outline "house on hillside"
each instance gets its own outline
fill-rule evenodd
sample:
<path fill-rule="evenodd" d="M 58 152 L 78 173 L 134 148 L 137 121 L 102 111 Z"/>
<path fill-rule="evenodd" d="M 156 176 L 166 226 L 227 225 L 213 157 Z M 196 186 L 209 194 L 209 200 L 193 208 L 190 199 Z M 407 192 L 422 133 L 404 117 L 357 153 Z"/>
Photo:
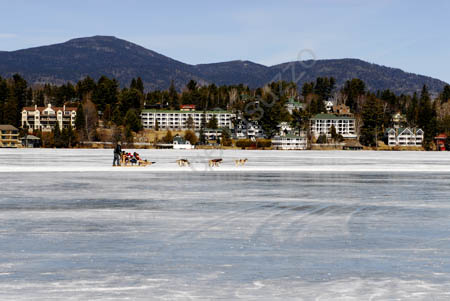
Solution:
<path fill-rule="evenodd" d="M 180 136 L 178 135 L 176 135 L 173 139 L 173 149 L 193 149 L 194 147 L 195 146 L 191 145 L 190 141 L 186 140 Z"/>
<path fill-rule="evenodd" d="M 281 136 L 282 135 L 289 133 L 293 130 L 292 129 L 291 125 L 287 122 L 282 122 L 277 126 L 279 132 Z"/>
<path fill-rule="evenodd" d="M 406 117 L 402 114 L 399 112 L 395 113 L 392 118 L 393 127 L 396 129 L 398 129 L 405 126 L 407 122 Z"/>
<path fill-rule="evenodd" d="M 325 107 L 328 113 L 329 112 L 333 112 L 334 104 L 332 101 L 325 101 L 324 104 L 325 102 Z"/>
<path fill-rule="evenodd" d="M 203 128 L 203 133 L 207 141 L 208 140 L 217 140 L 217 139 L 222 137 L 222 133 L 223 129 L 217 129 L 205 128 L 204 130 Z"/>
<path fill-rule="evenodd" d="M 272 147 L 273 149 L 282 150 L 303 150 L 307 149 L 307 139 L 306 135 L 299 135 L 287 134 L 283 136 L 277 136 L 273 137 L 271 141 L 272 143 Z"/>
<path fill-rule="evenodd" d="M 297 101 L 293 98 L 289 98 L 285 105 L 286 108 L 290 114 L 292 114 L 294 110 L 300 110 L 304 109 L 304 104 Z"/>
<path fill-rule="evenodd" d="M 445 133 L 441 133 L 443 134 L 440 134 L 434 138 L 436 146 L 436 150 L 439 151 L 443 151 L 450 150 L 450 148 L 448 148 L 448 142 L 447 144 L 448 139 L 447 135 Z"/>
<path fill-rule="evenodd" d="M 313 136 L 317 139 L 320 135 L 324 134 L 328 137 L 331 137 L 331 127 L 334 126 L 336 130 L 336 133 L 341 135 L 347 139 L 354 139 L 357 137 L 356 132 L 355 119 L 354 117 L 342 116 L 334 114 L 318 114 L 310 119 L 310 129 Z"/>
<path fill-rule="evenodd" d="M 187 104 L 185 105 L 181 105 L 180 107 L 180 111 L 196 111 L 196 106 L 192 104 Z"/>
<path fill-rule="evenodd" d="M 40 147 L 41 145 L 41 140 L 40 138 L 33 135 L 26 135 L 20 139 L 22 143 L 22 147 L 23 146 L 27 148 L 31 148 Z"/>
<path fill-rule="evenodd" d="M 265 136 L 264 132 L 262 128 L 259 124 L 258 121 L 246 120 L 245 120 L 241 117 L 238 118 L 235 122 L 232 135 L 234 139 L 250 139 L 254 140 L 255 139 L 264 138 Z"/>
<path fill-rule="evenodd" d="M 412 128 L 390 128 L 386 130 L 386 134 L 389 146 L 421 146 L 423 142 L 424 136 L 424 132 L 422 129 Z"/>
<path fill-rule="evenodd" d="M 62 107 L 54 107 L 50 104 L 46 107 L 37 107 L 36 105 L 33 107 L 24 107 L 21 114 L 21 128 L 27 128 L 31 130 L 52 131 L 58 123 L 60 129 L 72 127 L 75 128 L 75 123 L 77 107 L 66 107 L 65 105 Z"/>
<path fill-rule="evenodd" d="M 342 116 L 352 117 L 354 116 L 351 112 L 349 107 L 344 104 L 339 104 L 333 107 L 333 113 L 337 115 Z"/>
<path fill-rule="evenodd" d="M 19 134 L 19 133 L 18 129 L 11 125 L 0 125 L 0 148 L 17 148 L 20 144 L 20 142 L 18 138 Z"/>

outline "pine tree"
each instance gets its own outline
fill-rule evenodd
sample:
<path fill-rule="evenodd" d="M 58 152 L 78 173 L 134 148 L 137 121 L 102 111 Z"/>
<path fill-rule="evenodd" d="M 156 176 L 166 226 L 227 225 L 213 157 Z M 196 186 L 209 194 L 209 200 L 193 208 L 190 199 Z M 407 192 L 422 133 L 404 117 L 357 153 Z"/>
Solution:
<path fill-rule="evenodd" d="M 199 132 L 199 140 L 201 144 L 206 144 L 206 135 L 205 135 L 203 127 L 202 127 Z"/>
<path fill-rule="evenodd" d="M 417 126 L 424 131 L 424 139 L 423 144 L 424 148 L 428 149 L 430 148 L 436 133 L 437 129 L 437 116 L 435 108 L 431 102 L 431 98 L 429 94 L 428 89 L 425 84 L 422 89 L 420 98 L 419 103 L 418 113 Z"/>
<path fill-rule="evenodd" d="M 136 81 L 136 86 L 135 88 L 143 94 L 144 92 L 144 85 L 142 80 L 141 77 L 138 77 Z"/>
<path fill-rule="evenodd" d="M 211 114 L 213 115 L 211 119 L 209 121 L 207 125 L 208 128 L 213 129 L 217 129 L 218 127 L 218 121 L 216 115 L 217 114 Z"/>
<path fill-rule="evenodd" d="M 135 110 L 133 109 L 131 109 L 127 111 L 127 112 L 124 119 L 124 125 L 131 128 L 132 131 L 137 132 L 141 130 L 142 129 L 142 125 L 141 121 L 137 115 Z"/>
<path fill-rule="evenodd" d="M 111 109 L 111 105 L 109 104 L 108 103 L 105 107 L 105 108 L 103 112 L 103 120 L 105 123 L 109 123 L 107 122 L 111 121 L 112 114 Z"/>
<path fill-rule="evenodd" d="M 6 80 L 3 80 L 0 76 L 0 124 L 3 124 L 7 122 L 4 122 L 5 111 L 5 105 L 7 101 L 9 95 L 9 91 Z"/>
<path fill-rule="evenodd" d="M 406 116 L 408 122 L 410 126 L 415 126 L 417 125 L 418 107 L 418 99 L 416 91 L 413 95 L 412 99 L 410 101 L 407 109 Z"/>
<path fill-rule="evenodd" d="M 163 142 L 166 143 L 172 143 L 173 141 L 173 136 L 171 131 L 169 129 L 166 134 L 163 138 Z"/>
<path fill-rule="evenodd" d="M 126 126 L 125 131 L 125 138 L 128 143 L 132 143 L 133 141 L 133 134 L 131 128 L 128 126 Z"/>
<path fill-rule="evenodd" d="M 53 131 L 54 141 L 54 146 L 58 148 L 63 147 L 63 145 L 62 134 L 59 126 L 59 122 L 56 122 L 56 124 Z"/>
<path fill-rule="evenodd" d="M 19 126 L 19 121 L 18 117 L 19 107 L 17 99 L 13 94 L 9 94 L 8 98 L 6 102 L 3 107 L 3 121 L 5 124 L 9 124 L 14 126 L 17 127 Z"/>
<path fill-rule="evenodd" d="M 185 127 L 189 129 L 193 129 L 195 126 L 194 120 L 193 119 L 191 115 L 189 115 L 188 119 L 186 121 Z"/>
<path fill-rule="evenodd" d="M 130 89 L 136 89 L 137 87 L 137 83 L 135 78 L 132 78 L 132 80 L 130 84 Z"/>
<path fill-rule="evenodd" d="M 450 85 L 445 85 L 445 86 L 442 93 L 441 92 L 440 97 L 441 103 L 445 103 L 450 100 Z"/>
<path fill-rule="evenodd" d="M 332 142 L 336 142 L 338 137 L 338 135 L 336 129 L 334 125 L 332 125 L 330 129 L 330 131 L 331 139 L 334 141 Z"/>
<path fill-rule="evenodd" d="M 375 146 L 378 139 L 382 134 L 383 114 L 383 110 L 381 101 L 377 99 L 374 95 L 371 95 L 363 106 L 362 109 L 362 118 L 363 126 L 361 127 L 361 131 L 360 140 L 361 144 L 368 146 Z"/>
<path fill-rule="evenodd" d="M 178 94 L 175 87 L 174 82 L 172 79 L 168 93 L 169 98 L 169 102 L 172 109 L 179 109 L 179 107 L 180 107 Z"/>
<path fill-rule="evenodd" d="M 187 85 L 188 90 L 191 92 L 197 90 L 197 82 L 193 80 L 190 80 Z"/>
<path fill-rule="evenodd" d="M 359 101 L 358 101 L 361 96 L 365 94 L 365 84 L 362 80 L 355 78 L 354 79 L 346 81 L 346 82 L 341 92 L 347 97 L 346 104 L 349 107 L 354 111 L 358 112 L 360 108 L 358 107 L 359 103 Z"/>
<path fill-rule="evenodd" d="M 114 111 L 112 115 L 112 120 L 115 125 L 119 126 L 123 124 L 123 120 L 121 111 L 120 110 L 118 105 L 114 110 Z"/>
<path fill-rule="evenodd" d="M 76 130 L 81 141 L 85 139 L 87 135 L 86 130 L 86 120 L 83 106 L 80 102 L 77 108 L 77 111 L 75 120 L 75 124 Z"/>

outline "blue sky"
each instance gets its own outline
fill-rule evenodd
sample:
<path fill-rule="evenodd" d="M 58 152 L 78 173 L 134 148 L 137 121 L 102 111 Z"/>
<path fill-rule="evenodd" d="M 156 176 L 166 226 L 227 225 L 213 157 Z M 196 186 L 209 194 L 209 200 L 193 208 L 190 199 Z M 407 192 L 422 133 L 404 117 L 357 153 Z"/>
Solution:
<path fill-rule="evenodd" d="M 235 1 L 140 1 L 136 0 L 118 1 L 113 0 L 69 1 L 0 0 L 0 50 L 8 51 L 62 42 L 72 38 L 96 35 L 111 35 L 128 40 L 178 60 L 192 64 L 217 62 L 240 59 L 270 65 L 295 60 L 303 49 L 311 49 L 317 59 L 342 58 L 359 58 L 373 63 L 400 68 L 406 71 L 435 77 L 450 83 L 450 36 L 448 32 L 450 21 L 450 1 L 382 0 L 371 1 L 359 0 Z M 312 58 L 306 54 L 303 59 Z"/>

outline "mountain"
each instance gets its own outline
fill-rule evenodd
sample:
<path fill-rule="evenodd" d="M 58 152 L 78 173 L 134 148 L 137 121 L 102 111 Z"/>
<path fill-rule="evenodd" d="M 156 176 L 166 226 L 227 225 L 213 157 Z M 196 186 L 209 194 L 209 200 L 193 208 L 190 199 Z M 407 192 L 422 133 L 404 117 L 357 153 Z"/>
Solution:
<path fill-rule="evenodd" d="M 433 93 L 436 94 L 441 92 L 446 83 L 437 79 L 421 75 L 405 72 L 400 69 L 382 66 L 370 63 L 357 59 L 331 59 L 327 60 L 322 60 L 286 63 L 270 67 L 279 71 L 286 69 L 289 65 L 289 69 L 295 68 L 296 75 L 304 74 L 300 82 L 314 81 L 318 77 L 331 76 L 335 78 L 337 86 L 343 86 L 346 80 L 354 78 L 362 79 L 366 84 L 367 90 L 374 91 L 388 89 L 398 94 L 404 93 L 405 94 L 416 92 L 420 92 L 425 83 Z M 293 77 L 284 71 L 282 78 L 287 81 Z"/>
<path fill-rule="evenodd" d="M 133 78 L 139 76 L 143 78 L 147 89 L 152 89 L 168 87 L 172 78 L 176 79 L 178 85 L 183 85 L 191 79 L 202 81 L 196 74 L 191 72 L 193 68 L 188 65 L 124 40 L 106 36 L 97 36 L 93 37 L 74 39 L 64 43 L 9 52 L 0 52 L 0 75 L 4 77 L 11 76 L 15 73 L 19 73 L 32 83 L 38 84 L 45 83 L 61 84 L 70 81 L 75 82 L 89 75 L 94 78 L 104 75 L 118 79 L 121 84 L 128 85 Z"/>
<path fill-rule="evenodd" d="M 290 62 L 269 67 L 249 61 L 234 61 L 209 64 L 189 65 L 127 41 L 109 36 L 96 36 L 92 37 L 73 39 L 64 43 L 8 52 L 0 51 L 0 76 L 9 77 L 18 72 L 33 84 L 40 84 L 47 83 L 60 84 L 70 81 L 75 82 L 89 75 L 96 79 L 102 75 L 118 79 L 122 86 L 128 85 L 133 78 L 140 76 L 143 80 L 146 90 L 163 89 L 168 88 L 172 79 L 178 89 L 182 89 L 191 78 L 202 84 L 211 83 L 218 85 L 245 84 L 251 87 L 261 86 L 271 81 L 281 79 L 291 81 L 297 78 L 299 86 L 308 81 L 313 81 L 320 76 L 333 76 L 337 81 L 338 86 L 342 86 L 345 81 L 352 78 L 359 78 L 366 82 L 368 89 L 373 91 L 385 89 L 390 89 L 397 93 L 410 93 L 421 90 L 423 83 L 427 85 L 432 93 L 439 93 L 446 83 L 434 78 L 405 72 L 401 70 L 373 64 L 357 59 L 342 59 Z"/>

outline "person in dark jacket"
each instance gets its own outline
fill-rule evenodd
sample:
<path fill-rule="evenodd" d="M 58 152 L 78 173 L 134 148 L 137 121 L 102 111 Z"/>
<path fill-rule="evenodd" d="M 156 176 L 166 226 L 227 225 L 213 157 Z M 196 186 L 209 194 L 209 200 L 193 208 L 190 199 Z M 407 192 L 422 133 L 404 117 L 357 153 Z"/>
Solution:
<path fill-rule="evenodd" d="M 121 146 L 120 141 L 118 144 L 117 142 L 115 149 L 114 148 L 114 153 L 113 166 L 116 166 L 116 161 L 117 163 L 117 165 L 120 166 L 121 157 L 122 149 L 121 151 Z"/>

